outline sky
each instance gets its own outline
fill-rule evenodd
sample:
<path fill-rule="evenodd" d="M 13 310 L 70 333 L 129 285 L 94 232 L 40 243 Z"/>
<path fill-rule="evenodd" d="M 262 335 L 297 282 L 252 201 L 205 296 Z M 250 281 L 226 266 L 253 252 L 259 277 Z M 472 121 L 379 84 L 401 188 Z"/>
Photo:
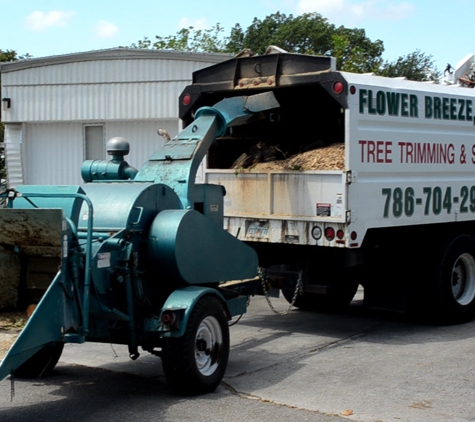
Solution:
<path fill-rule="evenodd" d="M 146 37 L 154 41 L 156 35 L 164 37 L 175 34 L 182 28 L 192 26 L 197 29 L 208 29 L 219 23 L 224 29 L 224 34 L 228 35 L 232 27 L 238 22 L 244 30 L 251 24 L 254 18 L 262 19 L 276 12 L 297 16 L 309 12 L 316 12 L 328 19 L 329 23 L 350 28 L 363 28 L 371 41 L 382 40 L 385 48 L 383 60 L 391 61 L 418 50 L 432 57 L 437 68 L 442 71 L 448 62 L 453 66 L 468 54 L 475 53 L 475 38 L 470 30 L 475 20 L 475 10 L 472 0 L 431 1 L 427 0 L 206 0 L 141 0 L 136 2 L 119 0 L 68 0 L 0 0 L 0 50 L 14 50 L 20 55 L 28 53 L 34 58 L 125 46 L 129 46 Z"/>

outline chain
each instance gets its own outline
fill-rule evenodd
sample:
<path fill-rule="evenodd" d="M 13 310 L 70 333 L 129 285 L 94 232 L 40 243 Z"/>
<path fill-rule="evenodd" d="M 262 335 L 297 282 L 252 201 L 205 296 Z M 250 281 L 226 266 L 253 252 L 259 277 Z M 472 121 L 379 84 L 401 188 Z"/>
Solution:
<path fill-rule="evenodd" d="M 11 383 L 10 388 L 10 400 L 12 403 L 15 396 L 15 381 L 13 371 L 10 375 L 10 379 Z"/>
<path fill-rule="evenodd" d="M 300 271 L 295 290 L 292 300 L 288 308 L 284 311 L 277 311 L 270 300 L 266 283 L 265 270 L 260 267 L 259 270 L 259 277 L 261 281 L 264 294 L 265 298 L 271 310 L 275 313 L 282 316 L 288 314 L 294 305 L 296 301 L 298 294 L 301 293 L 303 283 L 302 280 L 302 271 Z"/>

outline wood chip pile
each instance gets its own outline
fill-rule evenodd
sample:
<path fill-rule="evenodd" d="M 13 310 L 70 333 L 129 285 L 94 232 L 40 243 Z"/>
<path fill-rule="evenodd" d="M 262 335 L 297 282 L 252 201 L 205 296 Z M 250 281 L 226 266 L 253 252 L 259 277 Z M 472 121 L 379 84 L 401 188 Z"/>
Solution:
<path fill-rule="evenodd" d="M 21 331 L 24 327 L 28 318 L 27 314 L 24 312 L 4 312 L 0 314 L 0 359 L 3 359 L 6 354 L 18 336 Z"/>
<path fill-rule="evenodd" d="M 277 171 L 281 170 L 292 171 L 319 170 L 344 170 L 345 166 L 345 149 L 343 143 L 337 143 L 329 146 L 318 148 L 289 157 L 288 159 L 265 162 L 254 163 L 247 168 L 251 170 L 269 171 L 273 170 Z M 240 165 L 244 160 L 242 155 L 235 163 L 232 168 L 235 169 L 243 169 L 247 167 Z"/>
<path fill-rule="evenodd" d="M 12 345 L 15 341 L 18 336 L 18 334 L 0 332 L 0 360 L 2 360 L 5 356 Z"/>

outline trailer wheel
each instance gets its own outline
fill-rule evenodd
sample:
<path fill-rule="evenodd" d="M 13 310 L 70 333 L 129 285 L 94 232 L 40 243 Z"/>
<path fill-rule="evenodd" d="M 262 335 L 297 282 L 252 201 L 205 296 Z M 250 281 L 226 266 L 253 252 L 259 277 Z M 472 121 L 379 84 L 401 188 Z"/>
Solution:
<path fill-rule="evenodd" d="M 475 314 L 475 239 L 467 235 L 460 235 L 448 244 L 443 252 L 438 274 L 438 279 L 436 295 L 436 310 L 438 319 L 442 322 L 453 323 L 464 322 L 472 319 Z"/>
<path fill-rule="evenodd" d="M 14 371 L 14 375 L 19 378 L 42 378 L 50 375 L 59 360 L 64 347 L 64 342 L 56 342 L 49 345 L 46 345 L 18 368 Z"/>
<path fill-rule="evenodd" d="M 221 382 L 226 370 L 229 354 L 229 329 L 223 304 L 216 297 L 207 295 L 201 298 L 192 311 L 184 335 L 179 338 L 171 338 L 165 339 L 162 348 L 162 364 L 166 378 L 173 389 L 178 393 L 192 395 L 208 393 L 214 391 Z"/>

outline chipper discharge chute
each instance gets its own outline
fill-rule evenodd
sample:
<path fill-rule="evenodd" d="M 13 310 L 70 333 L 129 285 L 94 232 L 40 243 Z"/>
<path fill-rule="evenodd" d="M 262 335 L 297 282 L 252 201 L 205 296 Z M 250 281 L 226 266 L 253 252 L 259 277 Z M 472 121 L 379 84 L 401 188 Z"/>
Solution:
<path fill-rule="evenodd" d="M 223 230 L 223 188 L 217 185 L 195 184 L 196 170 L 215 138 L 224 134 L 229 127 L 262 117 L 265 112 L 279 106 L 271 92 L 247 97 L 233 97 L 197 111 L 195 121 L 157 152 L 138 171 L 127 164 L 123 157 L 130 151 L 125 138 L 112 138 L 106 145 L 111 161 L 86 161 L 82 167 L 82 176 L 86 183 L 81 186 L 22 186 L 3 195 L 8 197 L 8 208 L 0 210 L 0 272 L 8 274 L 7 285 L 19 295 L 13 299 L 21 309 L 35 303 L 36 308 L 19 336 L 0 364 L 0 379 L 12 374 L 18 376 L 41 376 L 51 371 L 59 359 L 64 344 L 89 341 L 127 344 L 131 359 L 139 357 L 139 348 L 161 357 L 166 378 L 176 391 L 195 394 L 213 391 L 224 377 L 229 353 L 228 319 L 246 312 L 247 297 L 255 292 L 258 263 L 255 251 Z M 242 283 L 223 283 L 243 279 Z"/>

